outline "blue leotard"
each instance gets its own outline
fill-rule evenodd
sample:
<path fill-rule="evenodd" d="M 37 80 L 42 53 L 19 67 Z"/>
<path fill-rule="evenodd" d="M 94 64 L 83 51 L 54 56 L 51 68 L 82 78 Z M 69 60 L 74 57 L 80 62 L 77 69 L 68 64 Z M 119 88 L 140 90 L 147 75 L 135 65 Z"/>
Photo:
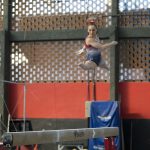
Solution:
<path fill-rule="evenodd" d="M 86 45 L 86 42 L 85 45 L 87 51 L 86 60 L 89 60 L 95 62 L 98 66 L 100 64 L 101 60 L 101 53 L 99 49 L 94 47 L 90 45 Z"/>

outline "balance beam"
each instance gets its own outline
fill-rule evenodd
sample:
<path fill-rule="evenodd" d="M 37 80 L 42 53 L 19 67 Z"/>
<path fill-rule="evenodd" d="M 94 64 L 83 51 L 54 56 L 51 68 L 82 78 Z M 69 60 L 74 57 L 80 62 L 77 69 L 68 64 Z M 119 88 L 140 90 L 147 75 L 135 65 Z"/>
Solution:
<path fill-rule="evenodd" d="M 92 138 L 96 138 L 103 137 L 101 138 L 110 137 L 114 137 L 119 135 L 119 131 L 118 127 L 103 127 L 101 128 L 90 128 L 72 129 L 56 130 L 52 130 L 34 131 L 16 132 L 7 132 L 3 134 L 2 139 L 4 145 L 9 146 L 16 146 L 37 144 L 56 143 L 68 141 L 77 141 L 84 140 Z"/>

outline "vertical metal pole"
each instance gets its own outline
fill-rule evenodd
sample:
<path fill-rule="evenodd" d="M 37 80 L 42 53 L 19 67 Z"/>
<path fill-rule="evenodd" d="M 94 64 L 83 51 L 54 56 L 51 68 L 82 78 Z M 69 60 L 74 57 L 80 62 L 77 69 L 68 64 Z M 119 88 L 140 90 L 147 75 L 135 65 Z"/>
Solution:
<path fill-rule="evenodd" d="M 113 46 L 113 47 L 110 52 L 110 66 L 111 64 L 110 71 L 110 96 L 111 100 L 118 100 L 118 84 L 117 86 L 119 79 L 119 56 L 117 46 Z M 112 17 L 112 29 L 113 33 L 111 37 L 110 36 L 111 41 L 118 41 L 118 20 L 117 16 L 118 12 L 118 2 L 120 1 L 116 0 L 113 0 L 112 3 L 112 15 L 115 17 Z"/>
<path fill-rule="evenodd" d="M 88 69 L 87 76 L 88 74 L 87 87 L 87 101 L 91 100 L 90 99 L 90 71 Z"/>
<path fill-rule="evenodd" d="M 95 69 L 91 70 L 93 71 L 93 100 L 96 101 L 96 88 L 95 75 Z"/>
<path fill-rule="evenodd" d="M 23 106 L 23 123 L 24 121 L 23 127 L 23 131 L 26 131 L 26 82 L 24 82 L 24 93 Z"/>
<path fill-rule="evenodd" d="M 10 130 L 10 114 L 8 115 L 7 128 L 7 132 L 11 131 Z"/>
<path fill-rule="evenodd" d="M 10 26 L 11 10 L 11 0 L 4 0 L 4 8 L 3 29 L 0 40 L 1 44 L 1 58 L 0 75 L 0 79 L 3 80 L 10 80 L 10 35 L 9 37 L 10 30 Z M 2 120 L 1 120 L 4 125 L 7 126 L 7 122 L 8 114 L 7 110 L 4 104 L 3 99 L 2 101 L 0 97 L 0 101 L 1 108 L 0 113 L 2 117 Z M 7 105 L 7 98 L 8 94 L 6 92 L 6 86 L 4 82 L 1 82 L 0 85 L 0 95 L 2 95 L 1 97 L 4 97 L 5 102 Z M 2 131 L 6 130 L 7 129 L 2 129 Z M 1 134 L 0 132 L 0 136 L 1 138 Z"/>

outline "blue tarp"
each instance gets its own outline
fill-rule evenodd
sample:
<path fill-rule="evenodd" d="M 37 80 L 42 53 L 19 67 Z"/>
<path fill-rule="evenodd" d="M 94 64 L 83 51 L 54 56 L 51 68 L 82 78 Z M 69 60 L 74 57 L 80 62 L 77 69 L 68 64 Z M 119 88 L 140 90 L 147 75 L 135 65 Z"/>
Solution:
<path fill-rule="evenodd" d="M 95 101 L 91 103 L 91 109 L 90 116 L 91 114 L 90 121 L 90 128 L 107 127 L 120 127 L 120 119 L 118 103 L 117 101 Z M 90 139 L 89 142 L 89 150 L 104 150 L 104 139 L 102 138 L 97 138 L 95 139 Z M 117 147 L 117 150 L 121 149 L 120 148 L 120 140 L 118 136 L 116 139 L 115 137 L 115 143 Z"/>

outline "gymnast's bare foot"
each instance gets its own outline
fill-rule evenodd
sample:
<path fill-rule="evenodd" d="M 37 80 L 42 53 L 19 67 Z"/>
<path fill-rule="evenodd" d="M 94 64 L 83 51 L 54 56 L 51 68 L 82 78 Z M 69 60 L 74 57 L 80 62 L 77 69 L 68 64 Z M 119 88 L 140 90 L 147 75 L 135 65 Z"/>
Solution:
<path fill-rule="evenodd" d="M 84 63 L 80 63 L 79 65 L 82 69 L 87 70 L 92 70 L 96 68 L 97 66 L 97 64 L 95 62 L 91 61 L 87 60 L 89 61 L 87 61 Z"/>

